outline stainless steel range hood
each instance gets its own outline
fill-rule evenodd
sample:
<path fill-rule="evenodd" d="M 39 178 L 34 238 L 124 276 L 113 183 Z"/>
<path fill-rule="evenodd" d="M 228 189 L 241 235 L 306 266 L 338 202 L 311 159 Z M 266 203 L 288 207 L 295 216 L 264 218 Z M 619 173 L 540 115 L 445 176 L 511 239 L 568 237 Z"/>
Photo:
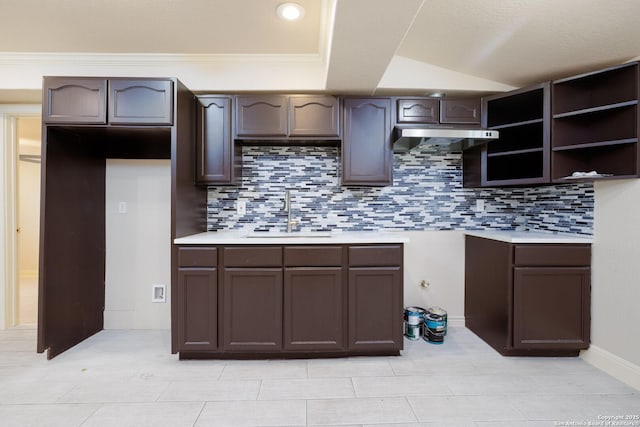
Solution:
<path fill-rule="evenodd" d="M 499 139 L 499 132 L 495 130 L 477 129 L 443 128 L 409 128 L 395 127 L 396 139 L 393 146 L 394 152 L 398 153 L 407 152 L 414 148 L 422 143 L 440 145 L 447 145 L 453 150 L 461 150 L 463 146 L 465 142 L 465 148 L 475 145 L 484 140 Z"/>

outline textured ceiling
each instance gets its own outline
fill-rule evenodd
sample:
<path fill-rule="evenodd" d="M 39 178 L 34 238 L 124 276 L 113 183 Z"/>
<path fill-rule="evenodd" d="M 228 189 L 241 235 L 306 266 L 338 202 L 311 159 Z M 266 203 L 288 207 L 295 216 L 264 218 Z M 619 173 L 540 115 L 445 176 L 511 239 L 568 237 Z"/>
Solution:
<path fill-rule="evenodd" d="M 640 0 L 449 0 L 445 1 L 427 0 L 397 52 L 399 55 L 479 77 L 519 86 L 595 68 L 605 65 L 624 62 L 640 55 Z"/>
<path fill-rule="evenodd" d="M 5 95 L 11 96 L 39 87 L 42 74 L 75 71 L 89 75 L 118 75 L 123 73 L 146 75 L 176 75 L 196 90 L 299 90 L 371 93 L 397 92 L 421 94 L 433 89 L 460 89 L 480 92 L 498 91 L 588 71 L 640 57 L 640 0 L 296 0 L 306 8 L 305 18 L 296 24 L 276 19 L 275 9 L 281 0 L 0 0 L 0 103 Z M 181 68 L 171 61 L 187 64 Z"/>

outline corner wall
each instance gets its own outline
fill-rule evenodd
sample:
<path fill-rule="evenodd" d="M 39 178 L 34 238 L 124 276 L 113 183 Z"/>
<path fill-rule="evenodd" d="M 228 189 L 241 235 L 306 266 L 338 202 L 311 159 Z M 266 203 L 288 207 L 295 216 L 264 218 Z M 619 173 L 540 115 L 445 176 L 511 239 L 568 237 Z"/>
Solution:
<path fill-rule="evenodd" d="M 592 271 L 591 348 L 583 353 L 582 357 L 590 363 L 636 388 L 640 390 L 640 341 L 638 337 L 637 326 L 640 322 L 640 179 L 603 182 L 596 182 L 595 187 L 595 209 L 594 240 L 592 258 Z"/>

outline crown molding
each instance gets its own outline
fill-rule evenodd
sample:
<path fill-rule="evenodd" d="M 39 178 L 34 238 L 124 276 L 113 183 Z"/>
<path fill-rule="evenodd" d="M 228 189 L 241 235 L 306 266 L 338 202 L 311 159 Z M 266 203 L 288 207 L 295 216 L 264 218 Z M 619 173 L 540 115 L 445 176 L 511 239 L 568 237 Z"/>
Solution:
<path fill-rule="evenodd" d="M 88 65 L 137 67 L 163 65 L 181 63 L 192 65 L 196 64 L 209 65 L 217 63 L 240 63 L 244 64 L 251 63 L 261 64 L 270 63 L 310 63 L 323 64 L 324 60 L 321 54 L 152 54 L 148 53 L 130 54 L 104 53 L 31 52 L 0 52 L 0 64 L 9 65 L 36 65 L 45 64 L 68 65 Z"/>

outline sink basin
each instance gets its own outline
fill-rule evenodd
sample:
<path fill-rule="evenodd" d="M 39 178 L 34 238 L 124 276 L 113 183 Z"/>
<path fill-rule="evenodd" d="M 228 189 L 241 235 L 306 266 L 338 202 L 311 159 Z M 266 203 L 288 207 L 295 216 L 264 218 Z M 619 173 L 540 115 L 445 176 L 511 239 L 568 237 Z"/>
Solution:
<path fill-rule="evenodd" d="M 274 239 L 283 238 L 322 238 L 331 237 L 332 234 L 329 232 L 293 232 L 289 233 L 285 232 L 252 232 L 246 235 L 247 238 L 276 238 Z"/>

